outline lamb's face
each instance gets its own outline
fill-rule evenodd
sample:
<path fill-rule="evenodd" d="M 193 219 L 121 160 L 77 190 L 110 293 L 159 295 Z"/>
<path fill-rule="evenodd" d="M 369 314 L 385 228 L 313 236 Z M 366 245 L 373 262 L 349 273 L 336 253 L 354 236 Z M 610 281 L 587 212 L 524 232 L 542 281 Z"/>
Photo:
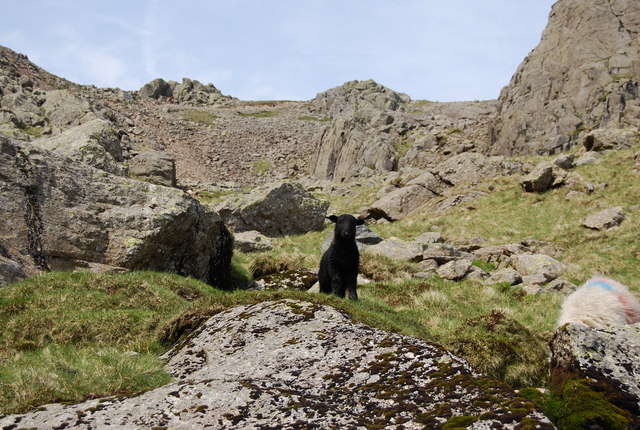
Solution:
<path fill-rule="evenodd" d="M 337 238 L 343 240 L 355 240 L 356 232 L 356 226 L 364 223 L 364 221 L 360 219 L 357 219 L 351 215 L 347 214 L 342 215 L 338 216 L 333 215 L 328 218 L 333 222 L 336 223 L 334 235 Z"/>

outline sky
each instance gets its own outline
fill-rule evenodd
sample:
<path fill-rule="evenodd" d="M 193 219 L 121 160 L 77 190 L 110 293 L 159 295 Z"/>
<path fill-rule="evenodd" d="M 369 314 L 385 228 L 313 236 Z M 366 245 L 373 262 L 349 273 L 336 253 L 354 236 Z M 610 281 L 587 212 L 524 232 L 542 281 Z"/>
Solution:
<path fill-rule="evenodd" d="M 310 100 L 319 93 L 352 80 L 372 79 L 394 90 L 408 94 L 411 98 L 439 101 L 495 100 L 528 53 L 537 46 L 555 0 L 126 0 L 0 0 L 0 44 L 28 56 L 30 60 L 51 73 L 81 84 L 136 90 L 155 78 L 179 81 L 185 77 L 213 84 L 224 94 L 247 100 Z"/>

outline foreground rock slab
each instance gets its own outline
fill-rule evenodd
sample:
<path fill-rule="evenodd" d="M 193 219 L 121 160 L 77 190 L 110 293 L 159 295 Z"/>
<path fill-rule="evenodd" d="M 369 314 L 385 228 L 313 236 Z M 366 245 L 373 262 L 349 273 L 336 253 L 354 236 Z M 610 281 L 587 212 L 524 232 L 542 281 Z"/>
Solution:
<path fill-rule="evenodd" d="M 14 425 L 27 428 L 158 428 L 185 429 L 212 428 L 404 428 L 408 429 L 435 428 L 461 423 L 468 428 L 491 428 L 512 429 L 523 423 L 529 428 L 550 429 L 554 426 L 529 403 L 500 382 L 472 372 L 467 363 L 435 346 L 418 339 L 392 334 L 354 322 L 342 312 L 330 307 L 300 301 L 284 300 L 234 308 L 212 317 L 190 338 L 166 354 L 167 368 L 176 378 L 175 382 L 132 398 L 112 398 L 91 400 L 77 405 L 49 404 L 25 415 L 11 415 L 0 419 L 0 428 L 10 428 Z"/>

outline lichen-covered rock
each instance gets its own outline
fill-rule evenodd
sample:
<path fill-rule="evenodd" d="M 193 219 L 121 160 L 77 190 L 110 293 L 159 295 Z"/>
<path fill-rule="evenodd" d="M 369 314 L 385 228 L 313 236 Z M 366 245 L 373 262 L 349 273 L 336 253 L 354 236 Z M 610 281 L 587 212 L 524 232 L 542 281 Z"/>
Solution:
<path fill-rule="evenodd" d="M 496 283 L 506 283 L 510 285 L 515 285 L 522 282 L 522 278 L 521 274 L 514 269 L 509 267 L 507 267 L 494 271 L 487 280 L 487 283 L 495 284 Z"/>
<path fill-rule="evenodd" d="M 166 354 L 167 368 L 177 379 L 170 384 L 134 397 L 97 399 L 74 405 L 50 404 L 24 415 L 9 415 L 0 419 L 0 427 L 6 428 L 15 425 L 26 428 L 101 428 L 109 426 L 127 428 L 353 428 L 435 428 L 461 426 L 473 429 L 495 428 L 508 429 L 522 428 L 551 429 L 555 427 L 528 401 L 520 397 L 500 381 L 473 372 L 467 363 L 437 346 L 418 339 L 389 333 L 352 321 L 345 313 L 330 307 L 300 301 L 284 300 L 234 308 L 212 317 L 191 336 Z"/>
<path fill-rule="evenodd" d="M 523 276 L 523 282 L 530 282 L 536 284 L 552 281 L 562 275 L 565 269 L 565 265 L 547 255 L 541 254 L 520 254 L 512 256 L 512 261 L 515 269 Z M 525 279 L 528 275 L 531 278 Z"/>
<path fill-rule="evenodd" d="M 433 259 L 439 264 L 444 264 L 450 261 L 464 258 L 473 260 L 475 255 L 458 249 L 452 245 L 444 243 L 431 243 L 433 244 L 428 244 L 423 253 L 423 259 Z"/>
<path fill-rule="evenodd" d="M 226 280 L 231 254 L 232 238 L 219 216 L 180 190 L 113 175 L 27 143 L 17 143 L 0 136 L 0 217 L 5 221 L 0 224 L 0 234 L 4 255 L 19 265 L 29 277 L 42 270 L 84 268 L 93 263 L 136 270 L 153 270 L 177 273 L 220 285 Z"/>
<path fill-rule="evenodd" d="M 583 226 L 592 229 L 598 230 L 609 229 L 620 225 L 625 217 L 624 212 L 622 207 L 616 207 L 612 208 L 609 208 L 587 217 L 583 222 Z"/>
<path fill-rule="evenodd" d="M 394 239 L 386 239 L 379 243 L 368 248 L 367 252 L 376 255 L 382 255 L 395 260 L 401 260 L 417 262 L 423 259 L 422 255 L 423 253 L 423 245 L 414 242 L 410 242 Z"/>
<path fill-rule="evenodd" d="M 248 195 L 226 201 L 217 206 L 216 209 L 227 224 L 233 228 L 235 232 L 254 230 L 271 237 L 294 234 L 300 234 L 324 229 L 325 218 L 330 202 L 317 199 L 297 182 L 276 182 L 257 189 Z"/>
<path fill-rule="evenodd" d="M 247 231 L 243 232 L 234 233 L 234 248 L 242 252 L 247 252 L 245 253 L 253 252 L 268 251 L 272 249 L 273 247 L 271 240 L 266 236 L 257 231 Z"/>
<path fill-rule="evenodd" d="M 574 324 L 567 324 L 557 329 L 551 342 L 551 384 L 557 387 L 562 387 L 570 380 L 588 379 L 588 384 L 598 392 L 603 393 L 611 403 L 629 412 L 634 424 L 628 428 L 636 428 L 640 423 L 640 324 L 610 327 L 606 329 L 594 329 Z"/>
<path fill-rule="evenodd" d="M 176 187 L 176 173 L 175 158 L 170 154 L 164 151 L 149 150 L 141 153 L 134 157 L 129 162 L 129 174 L 134 178 L 156 184 L 172 187 Z"/>
<path fill-rule="evenodd" d="M 436 272 L 442 279 L 453 280 L 455 281 L 464 278 L 470 271 L 472 267 L 472 261 L 468 259 L 464 259 L 453 260 L 439 267 Z"/>

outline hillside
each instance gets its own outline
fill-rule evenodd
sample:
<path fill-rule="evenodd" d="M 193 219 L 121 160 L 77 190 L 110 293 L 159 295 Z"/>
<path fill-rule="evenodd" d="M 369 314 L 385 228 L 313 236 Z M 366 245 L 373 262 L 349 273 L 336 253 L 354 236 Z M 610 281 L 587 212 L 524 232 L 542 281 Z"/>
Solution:
<path fill-rule="evenodd" d="M 0 318 L 0 426 L 87 428 L 114 424 L 139 428 L 168 428 L 240 425 L 291 428 L 361 427 L 366 428 L 636 428 L 640 423 L 639 331 L 632 310 L 625 314 L 629 325 L 605 328 L 555 327 L 564 298 L 593 276 L 611 277 L 640 296 L 640 137 L 638 107 L 640 9 L 627 0 L 558 0 L 539 44 L 525 59 L 497 100 L 442 103 L 414 99 L 371 80 L 346 82 L 307 101 L 244 101 L 221 93 L 211 82 L 154 80 L 135 92 L 79 85 L 49 73 L 9 48 L 0 47 Z M 317 293 L 317 268 L 332 228 L 326 215 L 351 213 L 367 221 L 356 236 L 361 252 L 358 303 Z"/>

